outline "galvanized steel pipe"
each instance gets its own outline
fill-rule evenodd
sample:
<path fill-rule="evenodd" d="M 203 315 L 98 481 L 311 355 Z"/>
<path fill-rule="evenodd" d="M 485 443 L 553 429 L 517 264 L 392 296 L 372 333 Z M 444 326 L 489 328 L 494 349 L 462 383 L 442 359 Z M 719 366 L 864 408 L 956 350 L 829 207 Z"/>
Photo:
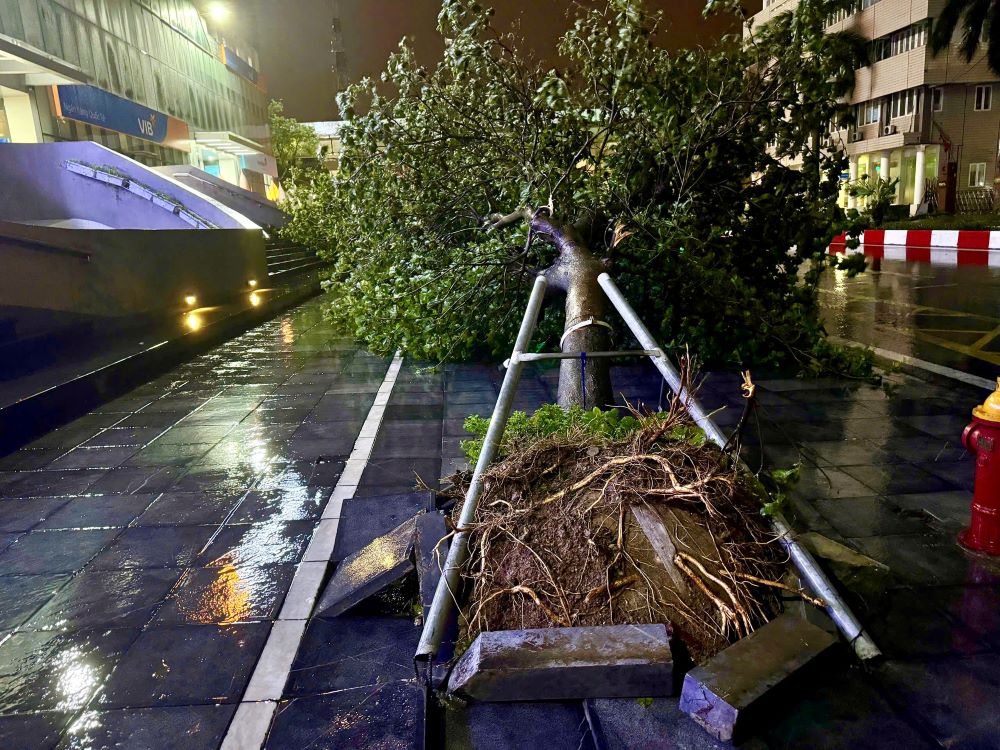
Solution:
<path fill-rule="evenodd" d="M 771 517 L 772 524 L 791 560 L 813 593 L 826 602 L 829 615 L 861 660 L 868 660 L 882 654 L 820 567 L 811 553 L 794 538 L 792 531 L 781 514 Z M 683 388 L 679 373 L 659 347 L 646 327 L 608 274 L 603 272 L 597 279 L 610 300 L 642 347 L 647 350 L 657 350 L 660 355 L 649 357 L 673 391 L 679 396 L 694 420 L 712 442 L 721 447 L 728 441 L 694 397 Z"/>
<path fill-rule="evenodd" d="M 459 529 L 452 541 L 421 636 L 416 655 L 416 659 L 429 660 L 438 653 L 447 617 L 455 603 L 461 571 L 468 556 L 469 533 L 465 531 L 475 520 L 477 506 L 482 490 L 482 475 L 496 456 L 505 430 L 524 363 L 520 356 L 527 350 L 543 303 L 546 281 L 543 276 L 537 276 L 535 281 L 514 347 L 510 365 L 506 372 L 472 478 L 466 494 L 458 525 Z"/>

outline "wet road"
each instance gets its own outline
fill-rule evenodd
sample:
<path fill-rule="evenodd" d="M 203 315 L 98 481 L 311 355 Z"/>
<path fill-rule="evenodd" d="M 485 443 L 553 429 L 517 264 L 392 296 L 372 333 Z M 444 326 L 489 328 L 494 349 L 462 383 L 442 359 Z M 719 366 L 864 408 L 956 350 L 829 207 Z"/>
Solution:
<path fill-rule="evenodd" d="M 1000 268 L 962 265 L 954 267 L 882 259 L 876 267 L 869 258 L 870 270 L 851 280 L 842 272 L 831 272 L 824 280 L 820 298 L 828 330 L 831 334 L 990 379 L 1000 374 Z"/>

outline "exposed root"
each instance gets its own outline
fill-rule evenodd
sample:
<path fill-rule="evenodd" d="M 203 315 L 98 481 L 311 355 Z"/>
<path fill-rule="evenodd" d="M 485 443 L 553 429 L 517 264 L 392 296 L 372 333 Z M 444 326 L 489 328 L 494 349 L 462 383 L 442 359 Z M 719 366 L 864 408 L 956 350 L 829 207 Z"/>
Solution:
<path fill-rule="evenodd" d="M 632 623 L 670 623 L 697 661 L 754 630 L 781 610 L 777 590 L 798 591 L 779 583 L 788 560 L 760 513 L 760 502 L 752 485 L 717 448 L 682 441 L 692 428 L 682 404 L 675 397 L 668 413 L 641 417 L 643 427 L 627 440 L 616 442 L 582 433 L 542 439 L 522 447 L 486 471 L 476 522 L 470 524 L 470 558 L 464 573 L 471 588 L 462 612 L 464 635 L 470 639 L 483 630 Z M 661 561 L 630 509 L 642 505 L 650 523 L 662 523 L 677 551 L 672 560 Z M 456 490 L 465 489 L 469 475 L 452 477 Z M 671 578 L 665 565 L 673 563 L 684 576 Z"/>

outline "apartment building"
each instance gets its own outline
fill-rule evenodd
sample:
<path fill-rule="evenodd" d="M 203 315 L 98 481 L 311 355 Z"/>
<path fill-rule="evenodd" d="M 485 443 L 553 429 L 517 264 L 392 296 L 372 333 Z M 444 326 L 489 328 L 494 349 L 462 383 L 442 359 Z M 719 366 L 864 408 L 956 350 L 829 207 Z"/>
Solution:
<path fill-rule="evenodd" d="M 64 141 L 95 141 L 151 167 L 191 164 L 226 181 L 266 196 L 276 193 L 277 167 L 267 148 L 267 93 L 253 47 L 227 39 L 202 13 L 207 6 L 186 0 L 0 0 L 0 143 L 38 143 Z"/>
<path fill-rule="evenodd" d="M 854 107 L 854 126 L 831 132 L 827 145 L 847 152 L 850 168 L 846 177 L 852 180 L 867 175 L 899 180 L 896 203 L 910 205 L 913 213 L 930 200 L 942 210 L 954 212 L 959 193 L 1000 184 L 1000 100 L 996 101 L 1000 79 L 987 65 L 984 48 L 968 63 L 959 50 L 957 34 L 950 48 L 935 56 L 929 49 L 929 26 L 945 6 L 945 0 L 859 0 L 853 9 L 828 20 L 828 31 L 854 30 L 871 41 L 871 64 L 858 70 L 850 104 Z M 764 8 L 752 17 L 745 35 L 777 15 L 792 9 L 799 0 L 765 0 Z M 854 206 L 844 191 L 843 205 Z"/>

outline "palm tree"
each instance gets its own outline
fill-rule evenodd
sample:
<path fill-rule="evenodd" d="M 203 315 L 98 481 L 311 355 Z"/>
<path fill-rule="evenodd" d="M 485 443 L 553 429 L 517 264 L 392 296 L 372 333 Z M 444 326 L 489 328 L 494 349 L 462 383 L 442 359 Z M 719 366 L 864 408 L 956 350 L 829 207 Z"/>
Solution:
<path fill-rule="evenodd" d="M 960 28 L 962 32 L 960 49 L 966 60 L 971 61 L 977 51 L 986 31 L 987 36 L 985 40 L 987 44 L 986 56 L 989 67 L 996 73 L 1000 74 L 1000 0 L 948 0 L 938 19 L 934 22 L 930 37 L 932 53 L 937 54 L 949 46 L 956 28 Z"/>

